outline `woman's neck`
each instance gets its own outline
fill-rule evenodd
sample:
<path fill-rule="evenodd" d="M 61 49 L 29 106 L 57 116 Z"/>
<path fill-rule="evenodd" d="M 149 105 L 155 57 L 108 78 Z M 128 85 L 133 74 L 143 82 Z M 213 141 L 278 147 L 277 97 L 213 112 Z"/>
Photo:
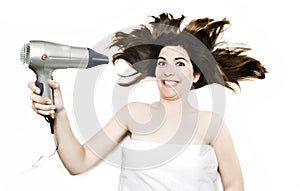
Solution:
<path fill-rule="evenodd" d="M 192 108 L 188 101 L 187 97 L 183 97 L 185 98 L 179 98 L 175 100 L 169 100 L 161 98 L 160 101 L 160 102 L 166 111 L 171 112 L 177 112 L 175 113 L 186 111 L 190 111 Z"/>

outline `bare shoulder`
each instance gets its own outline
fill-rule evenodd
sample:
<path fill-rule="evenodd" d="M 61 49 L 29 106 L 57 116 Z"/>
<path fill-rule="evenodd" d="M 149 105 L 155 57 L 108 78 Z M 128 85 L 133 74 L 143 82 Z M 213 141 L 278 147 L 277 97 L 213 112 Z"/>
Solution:
<path fill-rule="evenodd" d="M 131 102 L 127 104 L 127 107 L 132 107 L 134 109 L 145 109 L 151 106 L 150 105 L 150 104 L 145 103 L 141 102 Z"/>
<path fill-rule="evenodd" d="M 129 113 L 132 117 L 135 117 L 140 118 L 138 117 L 145 115 L 148 111 L 149 113 L 150 105 L 150 104 L 139 102 L 132 102 L 127 104 L 127 109 Z"/>
<path fill-rule="evenodd" d="M 219 133 L 223 126 L 223 117 L 216 113 L 215 112 L 207 111 L 200 110 L 199 112 L 198 110 L 199 121 L 198 125 L 200 130 L 201 128 L 203 134 L 202 134 L 204 141 L 208 144 L 212 145 Z"/>
<path fill-rule="evenodd" d="M 204 110 L 198 110 L 198 113 L 199 117 L 204 118 L 202 119 L 206 119 L 211 118 L 211 117 L 213 114 L 213 112 Z"/>
<path fill-rule="evenodd" d="M 150 106 L 149 104 L 140 102 L 132 102 L 128 103 L 119 110 L 118 113 L 122 113 L 127 115 L 128 114 L 137 114 L 148 109 Z"/>
<path fill-rule="evenodd" d="M 128 125 L 134 121 L 138 122 L 142 122 L 149 118 L 150 116 L 150 105 L 146 103 L 138 102 L 130 102 L 121 109 L 117 114 L 119 118 L 121 117 Z"/>
<path fill-rule="evenodd" d="M 205 123 L 207 124 L 212 122 L 212 120 L 213 120 L 220 117 L 219 116 L 219 115 L 214 112 L 202 110 L 197 110 L 197 114 L 200 122 Z"/>
<path fill-rule="evenodd" d="M 223 117 L 219 114 L 215 112 L 209 111 L 199 110 L 198 113 L 198 115 L 201 121 L 211 124 L 215 125 L 219 123 L 223 122 Z"/>

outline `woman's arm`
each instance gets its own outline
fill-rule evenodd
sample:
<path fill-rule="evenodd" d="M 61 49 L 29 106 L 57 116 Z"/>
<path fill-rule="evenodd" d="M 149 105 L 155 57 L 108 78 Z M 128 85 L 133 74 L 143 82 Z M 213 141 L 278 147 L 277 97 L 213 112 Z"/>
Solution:
<path fill-rule="evenodd" d="M 219 170 L 224 190 L 227 191 L 242 191 L 244 190 L 243 179 L 240 165 L 234 146 L 229 130 L 225 123 L 221 120 L 220 119 L 221 124 L 221 128 L 219 130 L 218 134 L 214 143 L 213 142 L 213 147 L 215 150 L 217 157 L 219 165 Z"/>
<path fill-rule="evenodd" d="M 116 117 L 113 117 L 107 125 L 106 125 L 89 140 L 83 145 L 79 143 L 73 134 L 70 127 L 67 115 L 65 111 L 57 112 L 55 116 L 56 117 L 54 127 L 55 125 L 55 135 L 58 141 L 58 153 L 61 160 L 64 165 L 69 172 L 73 175 L 79 174 L 84 172 L 92 167 L 99 162 L 104 158 L 117 146 L 127 133 L 127 129 L 120 125 Z"/>
<path fill-rule="evenodd" d="M 49 99 L 38 95 L 39 91 L 38 87 L 36 87 L 34 83 L 29 83 L 29 87 L 33 92 L 31 96 L 33 110 L 39 114 L 44 115 L 54 114 L 54 130 L 55 136 L 57 140 L 58 145 L 58 149 L 57 151 L 62 162 L 66 168 L 72 175 L 79 174 L 87 170 L 93 166 L 97 163 L 111 151 L 112 151 L 127 133 L 127 124 L 121 124 L 119 118 L 118 120 L 116 116 L 112 118 L 108 124 L 104 127 L 93 137 L 85 144 L 83 145 L 80 144 L 74 135 L 71 129 L 66 110 L 65 110 L 59 85 L 57 82 L 49 81 L 49 85 L 53 90 L 53 99 L 54 105 L 51 104 Z"/>

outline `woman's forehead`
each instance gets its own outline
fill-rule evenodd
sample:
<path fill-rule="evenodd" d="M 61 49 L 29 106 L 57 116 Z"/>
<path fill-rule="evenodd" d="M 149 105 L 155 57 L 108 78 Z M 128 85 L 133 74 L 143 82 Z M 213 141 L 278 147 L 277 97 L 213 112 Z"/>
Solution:
<path fill-rule="evenodd" d="M 179 46 L 165 46 L 165 47 L 161 49 L 159 56 L 166 56 L 166 57 L 170 56 L 175 57 L 179 57 L 177 56 L 183 57 L 189 60 L 190 59 L 188 54 L 186 50 L 181 46 L 177 45 Z"/>

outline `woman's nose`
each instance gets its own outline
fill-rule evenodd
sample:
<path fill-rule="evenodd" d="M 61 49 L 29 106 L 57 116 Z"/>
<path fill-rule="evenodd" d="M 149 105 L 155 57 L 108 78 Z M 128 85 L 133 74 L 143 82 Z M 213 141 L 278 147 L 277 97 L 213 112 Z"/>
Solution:
<path fill-rule="evenodd" d="M 169 64 L 166 64 L 164 71 L 164 75 L 167 77 L 174 75 L 174 67 Z"/>

